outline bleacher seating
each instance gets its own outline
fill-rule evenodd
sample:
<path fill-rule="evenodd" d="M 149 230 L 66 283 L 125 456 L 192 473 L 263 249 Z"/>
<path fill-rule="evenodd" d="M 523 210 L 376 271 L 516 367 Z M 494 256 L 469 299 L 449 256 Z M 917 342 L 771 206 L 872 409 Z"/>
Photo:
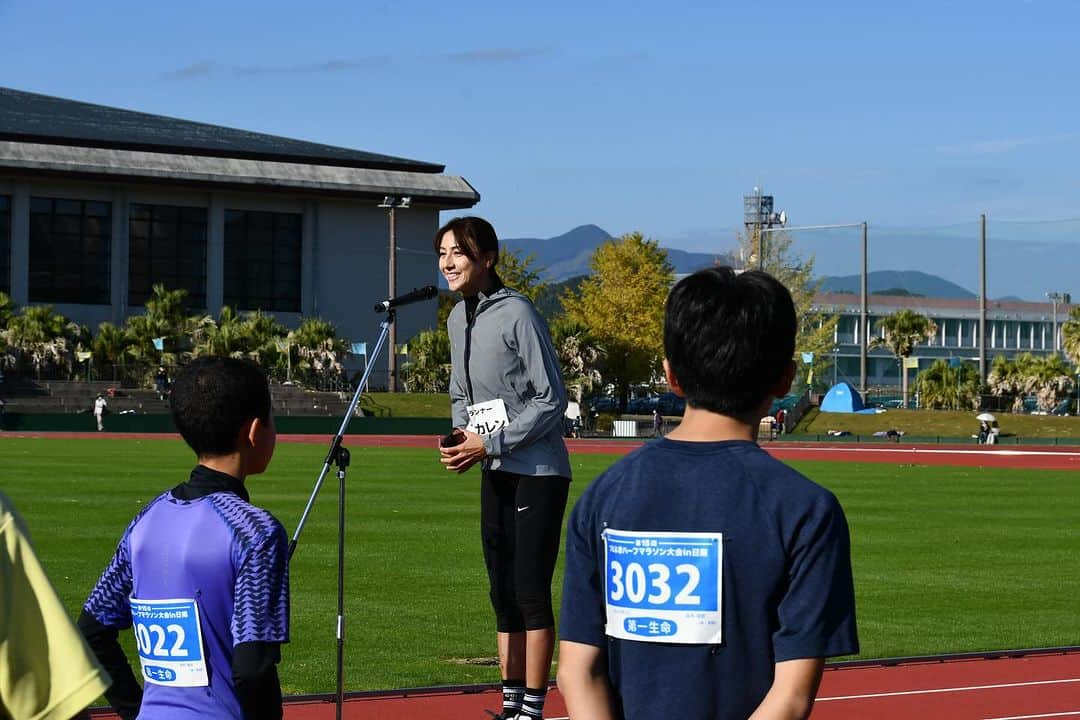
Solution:
<path fill-rule="evenodd" d="M 0 396 L 5 398 L 7 413 L 90 413 L 98 392 L 106 397 L 109 413 L 135 412 L 141 414 L 169 414 L 168 400 L 161 400 L 154 389 L 119 388 L 116 384 L 106 382 L 58 381 L 19 381 L 6 383 Z M 351 394 L 344 393 L 311 391 L 298 386 L 272 384 L 271 388 L 272 406 L 276 416 L 343 416 L 352 398 Z"/>

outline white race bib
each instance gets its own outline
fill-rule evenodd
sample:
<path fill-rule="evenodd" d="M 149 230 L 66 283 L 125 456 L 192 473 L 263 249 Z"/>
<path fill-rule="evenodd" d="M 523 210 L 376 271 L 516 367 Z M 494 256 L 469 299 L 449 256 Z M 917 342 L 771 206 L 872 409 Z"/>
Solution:
<path fill-rule="evenodd" d="M 481 436 L 491 434 L 496 432 L 508 424 L 508 418 L 504 401 L 500 398 L 467 406 L 468 422 L 467 429 Z"/>
<path fill-rule="evenodd" d="M 135 635 L 145 682 L 174 687 L 201 687 L 209 685 L 204 653 L 198 607 L 193 599 L 141 600 L 132 597 L 130 601 Z"/>
<path fill-rule="evenodd" d="M 684 644 L 719 644 L 722 640 L 722 533 L 710 533 L 622 531 L 608 528 L 604 532 L 606 635 L 627 640 Z"/>

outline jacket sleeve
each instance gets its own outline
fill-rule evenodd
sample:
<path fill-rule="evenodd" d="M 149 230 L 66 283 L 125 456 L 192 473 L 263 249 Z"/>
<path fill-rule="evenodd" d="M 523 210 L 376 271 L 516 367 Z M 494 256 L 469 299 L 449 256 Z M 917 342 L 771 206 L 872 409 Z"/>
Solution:
<path fill-rule="evenodd" d="M 567 404 L 566 393 L 556 353 L 545 323 L 530 303 L 526 303 L 528 309 L 515 319 L 512 330 L 527 382 L 523 392 L 524 409 L 499 432 L 483 436 L 485 447 L 488 456 L 499 456 L 510 453 L 519 446 L 526 446 L 543 437 L 562 423 Z"/>
<path fill-rule="evenodd" d="M 464 359 L 464 351 L 462 346 L 464 341 L 463 332 L 461 337 L 456 336 L 454 313 L 459 310 L 456 307 L 447 320 L 447 328 L 451 349 L 451 372 L 449 386 L 449 393 L 451 401 L 452 423 L 453 428 L 465 428 L 468 423 L 468 415 L 466 409 L 468 403 L 465 376 L 465 369 L 461 366 Z"/>

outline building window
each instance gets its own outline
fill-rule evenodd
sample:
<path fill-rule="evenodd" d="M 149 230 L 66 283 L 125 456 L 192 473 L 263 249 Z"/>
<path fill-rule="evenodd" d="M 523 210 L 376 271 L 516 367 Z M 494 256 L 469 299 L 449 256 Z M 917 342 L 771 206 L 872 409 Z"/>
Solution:
<path fill-rule="evenodd" d="M 187 306 L 194 308 L 206 308 L 207 222 L 207 210 L 203 208 L 131 204 L 129 216 L 129 305 L 142 305 L 151 297 L 153 284 L 162 284 L 169 290 L 187 290 Z"/>
<path fill-rule="evenodd" d="M 237 309 L 298 312 L 301 308 L 301 276 L 302 218 L 301 214 L 226 210 L 225 233 L 224 303 Z"/>
<path fill-rule="evenodd" d="M 29 301 L 34 302 L 59 303 L 106 304 L 111 303 L 111 205 L 107 202 L 46 198 L 31 198 L 30 213 L 30 238 Z"/>
<path fill-rule="evenodd" d="M 0 291 L 10 294 L 10 264 L 11 242 L 11 209 L 10 198 L 6 196 L 0 196 Z"/>

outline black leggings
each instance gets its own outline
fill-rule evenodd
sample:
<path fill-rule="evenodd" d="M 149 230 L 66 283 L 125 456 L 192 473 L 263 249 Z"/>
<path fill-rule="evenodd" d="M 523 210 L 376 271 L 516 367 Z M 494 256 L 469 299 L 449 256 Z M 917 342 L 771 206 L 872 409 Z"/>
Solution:
<path fill-rule="evenodd" d="M 526 476 L 498 471 L 484 470 L 481 484 L 481 534 L 485 563 L 489 576 L 490 594 L 499 632 L 517 632 L 554 627 L 551 595 L 551 583 L 558 554 L 564 513 L 568 496 L 569 479 L 556 476 Z"/>

